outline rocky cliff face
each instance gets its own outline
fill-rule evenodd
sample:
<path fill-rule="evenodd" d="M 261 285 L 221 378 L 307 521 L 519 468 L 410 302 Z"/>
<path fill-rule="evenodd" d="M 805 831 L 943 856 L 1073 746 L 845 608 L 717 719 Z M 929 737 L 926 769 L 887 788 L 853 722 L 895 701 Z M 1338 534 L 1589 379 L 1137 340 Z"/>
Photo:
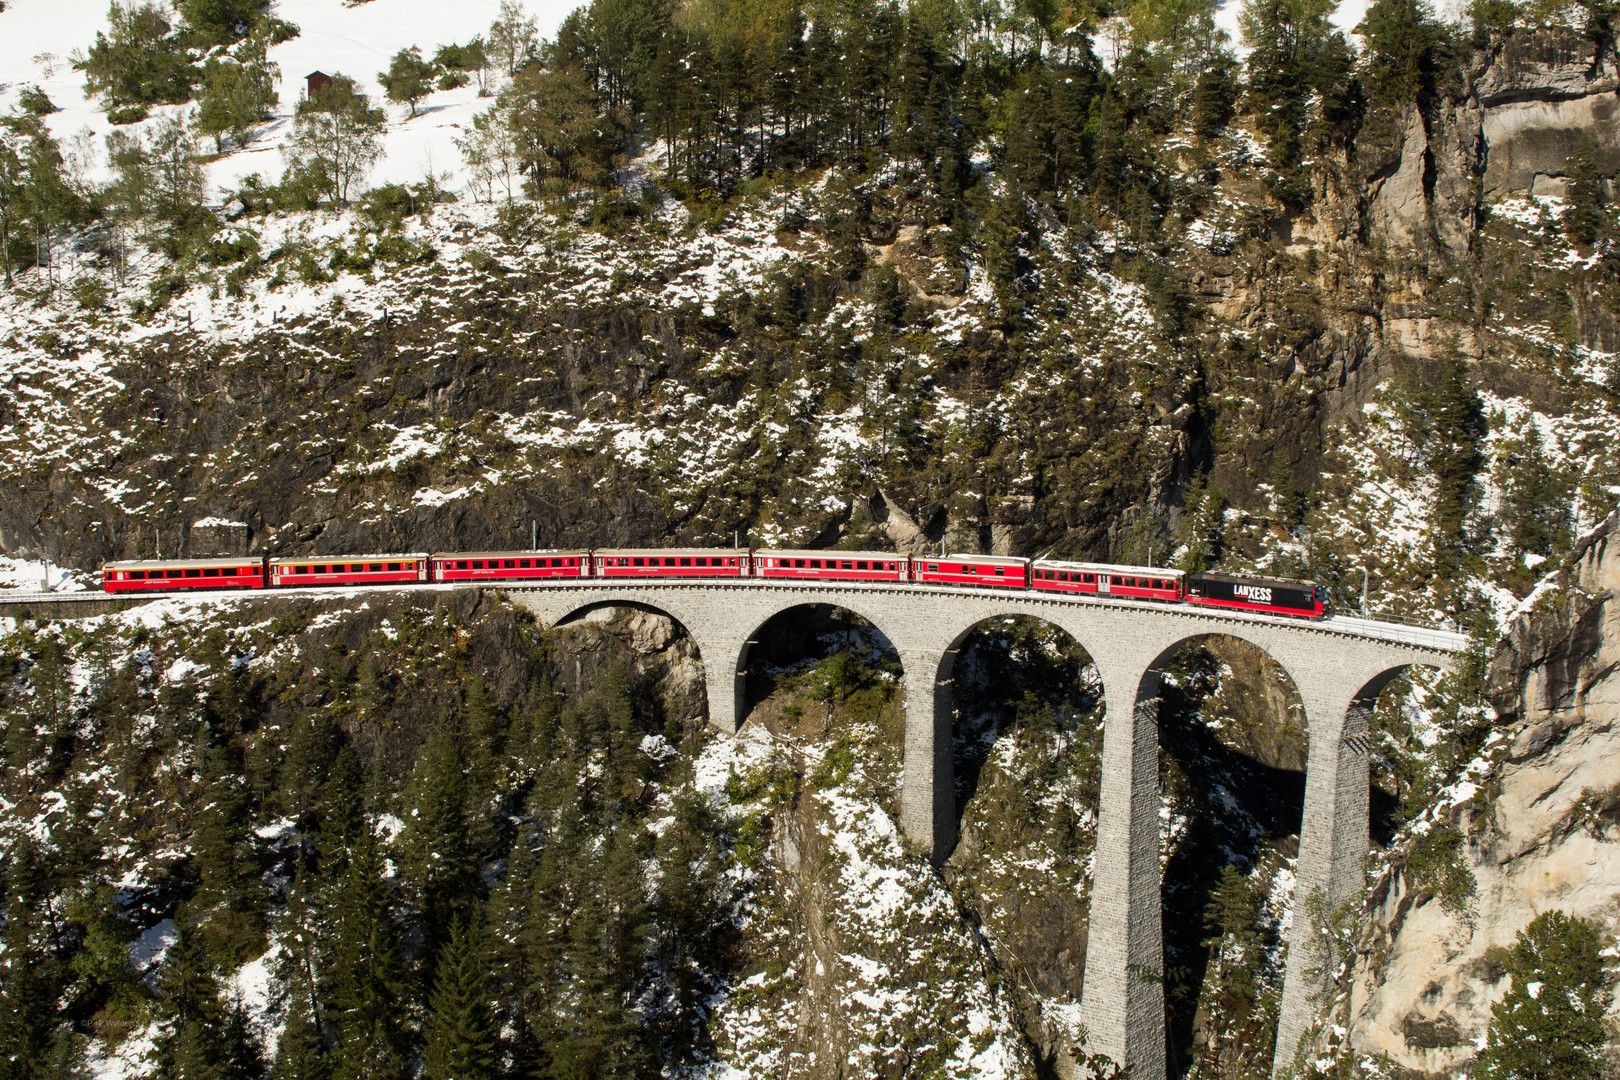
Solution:
<path fill-rule="evenodd" d="M 1508 989 L 1498 957 L 1535 916 L 1553 907 L 1594 922 L 1610 935 L 1620 929 L 1620 834 L 1612 828 L 1620 792 L 1620 577 L 1620 520 L 1613 517 L 1578 548 L 1568 569 L 1547 581 L 1508 630 L 1491 667 L 1490 692 L 1504 726 L 1470 779 L 1446 792 L 1429 825 L 1455 824 L 1466 838 L 1462 854 L 1475 882 L 1473 894 L 1449 905 L 1412 881 L 1398 866 L 1384 871 L 1374 886 L 1348 992 L 1349 1044 L 1367 1067 L 1381 1058 L 1418 1076 L 1452 1076 L 1465 1069 L 1483 1044 L 1493 1002 Z"/>

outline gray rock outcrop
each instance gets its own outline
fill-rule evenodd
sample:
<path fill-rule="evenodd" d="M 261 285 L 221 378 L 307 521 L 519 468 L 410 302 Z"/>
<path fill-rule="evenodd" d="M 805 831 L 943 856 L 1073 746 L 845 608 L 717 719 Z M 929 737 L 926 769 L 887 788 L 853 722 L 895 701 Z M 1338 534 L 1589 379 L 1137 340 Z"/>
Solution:
<path fill-rule="evenodd" d="M 1396 874 L 1376 897 L 1350 993 L 1350 1040 L 1355 1053 L 1389 1060 L 1420 1075 L 1449 1075 L 1467 1066 L 1484 1042 L 1493 1004 L 1509 988 L 1498 958 L 1533 917 L 1553 907 L 1594 922 L 1607 934 L 1620 929 L 1620 834 L 1608 824 L 1620 775 L 1620 578 L 1620 518 L 1613 517 L 1577 548 L 1562 579 L 1550 582 L 1510 628 L 1493 661 L 1488 689 L 1507 728 L 1496 741 L 1495 764 L 1479 790 L 1455 792 L 1457 824 L 1468 838 L 1466 848 L 1477 891 L 1464 910 L 1452 910 Z"/>

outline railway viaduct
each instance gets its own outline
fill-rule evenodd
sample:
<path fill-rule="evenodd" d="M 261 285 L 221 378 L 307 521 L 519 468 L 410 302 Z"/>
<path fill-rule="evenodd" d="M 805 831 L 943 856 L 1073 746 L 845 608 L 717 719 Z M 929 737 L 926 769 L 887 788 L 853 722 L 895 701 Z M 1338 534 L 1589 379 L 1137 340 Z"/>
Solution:
<path fill-rule="evenodd" d="M 903 664 L 906 708 L 900 819 L 903 831 L 941 863 L 956 843 L 952 742 L 952 668 L 959 648 L 970 632 L 988 618 L 1028 615 L 1057 625 L 1087 649 L 1102 677 L 1105 705 L 1101 790 L 1082 1005 L 1093 1049 L 1132 1066 L 1132 1080 L 1164 1080 L 1166 1039 L 1162 989 L 1161 860 L 1158 716 L 1160 669 L 1184 642 L 1213 633 L 1241 639 L 1263 650 L 1290 675 L 1304 705 L 1308 734 L 1306 792 L 1275 1071 L 1287 1069 L 1309 1024 L 1322 966 L 1317 957 L 1319 928 L 1306 911 L 1330 911 L 1359 890 L 1369 839 L 1369 721 L 1376 696 L 1387 683 L 1414 664 L 1449 669 L 1466 642 L 1457 634 L 1340 617 L 1318 623 L 1189 607 L 912 585 L 754 582 L 589 582 L 508 588 L 512 597 L 550 626 L 597 607 L 626 606 L 656 610 L 678 621 L 690 635 L 704 664 L 710 723 L 732 735 L 744 718 L 744 687 L 750 644 L 767 619 L 795 607 L 813 604 L 839 606 L 871 622 L 896 648 Z M 1325 904 L 1306 904 L 1315 893 Z"/>

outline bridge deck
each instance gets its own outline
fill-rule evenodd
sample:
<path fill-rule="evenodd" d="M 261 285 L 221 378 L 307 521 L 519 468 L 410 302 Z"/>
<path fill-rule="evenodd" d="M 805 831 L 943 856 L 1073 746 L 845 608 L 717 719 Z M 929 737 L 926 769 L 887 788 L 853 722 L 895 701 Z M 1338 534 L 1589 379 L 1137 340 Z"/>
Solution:
<path fill-rule="evenodd" d="M 283 595 L 345 595 L 389 591 L 417 592 L 491 588 L 511 592 L 577 590 L 634 591 L 648 589 L 679 591 L 767 590 L 811 595 L 851 591 L 863 593 L 902 595 L 950 595 L 982 599 L 997 596 L 1044 605 L 1191 616 L 1252 625 L 1273 625 L 1320 631 L 1324 634 L 1426 648 L 1445 653 L 1460 653 L 1468 647 L 1467 636 L 1448 630 L 1339 615 L 1313 620 L 1187 604 L 1175 604 L 1045 592 L 1031 589 L 996 589 L 873 582 L 819 582 L 775 579 L 693 580 L 587 578 L 562 580 L 452 583 L 431 582 L 390 585 L 282 587 L 270 589 L 107 593 L 96 590 L 65 593 L 0 591 L 0 606 L 52 604 L 67 607 L 88 602 L 115 600 L 137 602 L 183 597 L 201 600 L 226 600 Z"/>

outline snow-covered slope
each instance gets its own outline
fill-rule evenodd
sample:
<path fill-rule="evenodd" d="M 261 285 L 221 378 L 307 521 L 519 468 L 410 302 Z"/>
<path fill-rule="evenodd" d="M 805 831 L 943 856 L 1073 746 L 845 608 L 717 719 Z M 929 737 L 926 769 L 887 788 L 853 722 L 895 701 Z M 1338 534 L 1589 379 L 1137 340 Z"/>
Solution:
<path fill-rule="evenodd" d="M 309 72 L 317 70 L 351 76 L 379 102 L 384 99 L 375 75 L 387 68 L 391 56 L 402 48 L 419 45 L 429 57 L 440 44 L 461 43 L 486 32 L 499 11 L 499 0 L 372 0 L 352 6 L 338 0 L 281 0 L 271 8 L 277 16 L 301 27 L 299 36 L 271 50 L 271 58 L 281 69 L 277 115 L 247 147 L 232 151 L 210 166 L 210 178 L 217 192 L 256 172 L 273 181 L 283 169 L 280 148 L 291 131 L 291 116 Z M 95 99 L 85 98 L 83 74 L 72 67 L 72 52 L 87 49 L 107 23 L 107 0 L 11 0 L 0 14 L 0 110 L 10 111 L 24 86 L 39 85 L 60 110 L 48 119 L 53 133 L 66 143 L 84 131 L 93 134 L 96 145 L 112 127 Z M 456 173 L 450 185 L 458 188 L 461 156 L 454 140 L 477 112 L 488 105 L 472 86 L 435 93 L 420 104 L 413 119 L 406 107 L 390 105 L 385 155 L 369 178 L 371 183 L 418 181 L 429 171 Z M 574 0 L 530 0 L 526 7 L 542 35 L 549 35 L 575 5 Z M 154 118 L 175 109 L 156 109 Z"/>

